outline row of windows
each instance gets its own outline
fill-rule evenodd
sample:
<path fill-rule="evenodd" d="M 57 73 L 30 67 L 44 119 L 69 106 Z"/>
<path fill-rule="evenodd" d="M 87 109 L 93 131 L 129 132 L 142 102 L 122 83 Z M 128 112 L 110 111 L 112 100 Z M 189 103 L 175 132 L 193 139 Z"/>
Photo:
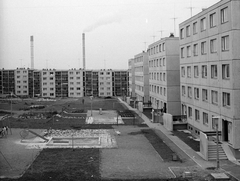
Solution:
<path fill-rule="evenodd" d="M 26 74 L 28 72 L 25 70 L 23 71 L 22 72 Z M 21 72 L 21 71 L 17 71 L 17 74 L 20 74 Z"/>
<path fill-rule="evenodd" d="M 27 78 L 27 76 L 25 75 L 23 75 L 22 78 Z M 21 77 L 22 76 L 17 76 L 17 79 L 20 79 Z"/>
<path fill-rule="evenodd" d="M 76 93 L 70 92 L 70 96 L 74 96 L 75 94 Z M 82 94 L 78 92 L 77 91 L 76 95 L 79 96 Z"/>
<path fill-rule="evenodd" d="M 143 92 L 143 86 L 137 85 L 136 85 L 135 89 L 140 91 Z"/>
<path fill-rule="evenodd" d="M 23 81 L 22 82 L 23 83 L 27 83 L 27 81 L 25 80 Z M 20 84 L 21 82 L 21 81 L 17 81 L 17 84 Z"/>
<path fill-rule="evenodd" d="M 181 47 L 180 52 L 180 54 L 181 58 L 185 58 L 185 56 L 187 57 L 191 57 L 193 53 L 193 56 L 198 56 L 199 54 L 199 43 L 196 43 L 192 45 L 194 46 L 189 45 L 185 47 Z M 229 51 L 229 35 L 226 35 L 221 37 L 221 50 L 224 51 Z M 217 46 L 219 43 L 217 38 L 213 38 L 212 40 L 211 38 L 209 42 L 210 46 L 210 53 L 217 53 Z M 200 50 L 201 55 L 206 55 L 207 53 L 207 41 L 204 41 L 200 43 Z M 186 47 L 186 51 L 185 53 L 185 49 Z"/>
<path fill-rule="evenodd" d="M 193 66 L 193 77 L 196 78 L 202 77 L 203 78 L 207 78 L 208 76 L 208 66 L 206 65 L 202 65 L 200 66 L 197 65 Z M 222 70 L 221 75 L 222 79 L 229 80 L 230 78 L 230 65 L 228 64 L 222 64 Z M 210 75 L 212 79 L 216 79 L 218 78 L 219 70 L 219 66 L 215 64 L 209 66 L 210 70 Z M 191 78 L 192 76 L 192 66 L 187 66 L 187 74 L 185 72 L 185 68 L 183 65 L 181 68 L 181 77 L 185 77 L 187 75 L 187 78 Z M 199 70 L 201 67 L 201 72 Z M 199 74 L 201 73 L 201 75 Z"/>
<path fill-rule="evenodd" d="M 104 85 L 104 82 L 99 82 L 99 85 Z M 106 82 L 106 85 L 110 85 L 112 83 L 110 82 Z"/>
<path fill-rule="evenodd" d="M 20 88 L 18 89 L 23 88 L 27 89 L 29 87 L 27 86 L 17 86 L 17 88 Z"/>
<path fill-rule="evenodd" d="M 149 67 L 160 67 L 165 66 L 166 63 L 165 58 L 161 58 L 157 59 L 151 60 L 149 62 Z"/>
<path fill-rule="evenodd" d="M 153 73 L 149 73 L 150 79 L 151 80 L 155 80 L 166 81 L 166 73 L 160 73 L 162 72 L 158 73 L 160 72 L 155 72 Z"/>
<path fill-rule="evenodd" d="M 43 93 L 43 96 L 48 96 L 48 94 L 49 93 Z M 49 95 L 51 96 L 55 96 L 55 94 L 54 93 L 50 93 Z"/>
<path fill-rule="evenodd" d="M 27 91 L 25 90 L 22 92 L 25 94 L 27 94 Z M 21 91 L 17 91 L 17 94 L 21 94 Z"/>
<path fill-rule="evenodd" d="M 139 56 L 141 57 L 137 57 L 134 59 L 134 63 L 143 62 L 143 56 Z"/>
<path fill-rule="evenodd" d="M 102 92 L 101 91 L 100 96 L 104 96 L 104 93 Z M 111 92 L 107 92 L 107 95 L 111 95 Z"/>
<path fill-rule="evenodd" d="M 105 90 L 103 89 L 110 90 L 111 90 L 111 87 L 101 87 L 100 90 Z"/>
<path fill-rule="evenodd" d="M 164 87 L 154 85 L 150 85 L 150 92 L 158 94 L 165 96 L 166 96 L 166 88 Z"/>
<path fill-rule="evenodd" d="M 198 30 L 202 31 L 200 32 L 206 31 L 207 27 L 207 17 L 204 17 L 200 19 L 200 22 L 196 21 L 193 22 L 192 27 L 192 33 L 191 32 L 191 25 L 187 25 L 186 28 L 186 30 L 183 28 L 180 29 L 180 39 L 184 39 L 184 37 L 189 37 L 193 34 L 194 35 L 198 33 Z M 224 7 L 224 8 L 220 10 L 220 23 L 222 24 L 228 22 L 228 7 Z M 212 28 L 216 27 L 218 22 L 217 21 L 217 12 L 214 12 L 209 15 L 209 27 Z M 199 29 L 198 27 L 198 23 L 200 23 Z"/>
<path fill-rule="evenodd" d="M 75 90 L 73 89 L 77 90 L 81 90 L 81 88 L 79 87 L 74 88 L 76 87 L 70 87 L 70 90 Z"/>
<path fill-rule="evenodd" d="M 155 45 L 155 46 L 148 49 L 148 55 L 153 55 L 157 53 L 159 53 L 165 51 L 165 43 L 161 43 L 157 45 Z"/>
<path fill-rule="evenodd" d="M 211 91 L 206 89 L 202 89 L 201 95 L 200 94 L 200 88 L 196 87 L 192 88 L 191 86 L 187 86 L 187 97 L 191 99 L 192 99 L 193 96 L 195 100 L 200 100 L 200 99 L 204 102 L 210 102 L 211 104 L 218 105 L 219 103 L 218 98 L 219 98 L 217 90 L 211 90 Z M 230 97 L 230 93 L 227 92 L 223 92 L 222 95 L 222 106 L 225 107 L 229 107 L 231 106 Z M 185 97 L 186 95 L 186 86 L 183 85 L 182 88 L 182 96 Z M 210 97 L 210 101 L 209 98 L 209 92 L 211 93 Z M 194 90 L 193 94 L 192 91 L 192 90 Z M 201 96 L 201 98 L 199 97 Z"/>
<path fill-rule="evenodd" d="M 78 75 L 82 73 L 81 72 L 75 72 L 77 76 Z M 73 72 L 69 72 L 70 75 L 73 75 L 75 73 Z"/>
<path fill-rule="evenodd" d="M 204 125 L 208 125 L 209 122 L 208 117 L 208 113 L 204 112 L 202 112 L 202 120 Z M 200 111 L 197 109 L 195 109 L 194 114 L 195 112 L 194 116 L 195 114 L 194 120 L 198 122 L 200 122 L 201 118 L 200 117 Z M 192 107 L 189 106 L 188 108 L 188 112 L 187 115 L 189 119 L 193 119 L 193 111 Z"/>

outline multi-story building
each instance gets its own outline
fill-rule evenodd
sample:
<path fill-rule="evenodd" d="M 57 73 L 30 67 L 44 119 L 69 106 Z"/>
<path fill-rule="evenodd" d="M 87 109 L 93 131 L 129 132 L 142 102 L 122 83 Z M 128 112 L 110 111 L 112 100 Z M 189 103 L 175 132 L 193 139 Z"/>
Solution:
<path fill-rule="evenodd" d="M 68 71 L 68 97 L 81 97 L 85 96 L 83 94 L 84 90 L 83 81 L 83 71 L 82 69 L 76 70 L 77 69 L 72 69 Z"/>
<path fill-rule="evenodd" d="M 22 68 L 20 68 L 15 70 L 15 94 L 18 96 L 28 96 L 29 93 L 28 88 L 28 69 Z"/>
<path fill-rule="evenodd" d="M 42 73 L 41 77 L 41 81 L 42 85 L 41 84 L 42 90 L 42 97 L 56 98 L 54 97 L 56 97 L 56 93 L 55 89 L 56 91 L 55 78 L 55 70 L 47 69 L 43 69 L 41 73 Z"/>
<path fill-rule="evenodd" d="M 114 95 L 112 93 L 113 88 L 112 87 L 112 70 L 110 69 L 104 69 L 99 71 L 99 96 L 103 96 L 105 97 Z"/>
<path fill-rule="evenodd" d="M 68 95 L 68 70 L 55 70 L 55 96 L 58 97 L 68 97 L 69 93 Z"/>
<path fill-rule="evenodd" d="M 239 49 L 240 43 L 240 10 L 239 12 L 240 1 L 232 0 L 222 0 L 180 24 L 180 56 L 181 78 L 181 100 L 182 114 L 186 114 L 189 127 L 195 134 L 201 131 L 214 131 L 217 123 L 211 118 L 216 116 L 220 118 L 218 126 L 222 133 L 222 141 L 226 141 L 232 149 L 236 157 L 240 158 L 240 154 L 238 150 L 240 147 L 240 114 L 239 110 L 240 106 L 240 82 L 239 80 L 240 74 L 239 70 L 240 66 L 240 53 Z"/>
<path fill-rule="evenodd" d="M 41 79 L 41 71 L 39 70 L 34 70 L 33 73 L 33 93 L 34 97 L 38 97 L 42 95 L 42 89 L 41 84 L 42 86 Z M 30 85 L 29 86 L 30 88 Z"/>
<path fill-rule="evenodd" d="M 155 42 L 148 47 L 149 64 L 149 73 L 150 99 L 152 103 L 152 108 L 163 109 L 164 112 L 169 113 L 173 115 L 180 115 L 181 111 L 180 94 L 180 82 L 179 59 L 179 38 L 175 37 L 171 33 L 170 37 L 163 38 Z"/>
<path fill-rule="evenodd" d="M 3 70 L 0 70 L 2 76 L 1 83 L 2 81 L 1 86 L 1 90 L 0 90 L 2 94 L 5 94 L 16 93 L 15 90 L 15 70 L 7 70 L 1 69 Z"/>
<path fill-rule="evenodd" d="M 129 81 L 129 95 L 130 97 L 134 97 L 136 96 L 135 91 L 135 70 L 134 63 L 134 59 L 129 59 L 128 61 L 128 65 Z"/>
<path fill-rule="evenodd" d="M 115 70 L 113 71 L 112 72 L 112 95 L 115 96 L 128 96 L 129 90 L 129 76 L 127 71 L 123 70 Z"/>
<path fill-rule="evenodd" d="M 148 53 L 143 51 L 143 52 L 138 54 L 134 56 L 134 68 L 135 84 L 135 96 L 137 101 L 142 101 L 140 102 L 147 103 L 149 100 L 149 74 L 148 57 Z"/>

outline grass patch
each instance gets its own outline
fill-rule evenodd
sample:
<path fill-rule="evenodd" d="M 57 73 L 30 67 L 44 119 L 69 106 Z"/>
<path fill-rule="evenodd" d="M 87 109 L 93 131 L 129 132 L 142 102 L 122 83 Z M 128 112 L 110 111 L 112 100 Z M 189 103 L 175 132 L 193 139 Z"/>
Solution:
<path fill-rule="evenodd" d="M 194 141 L 196 140 L 192 139 L 192 135 L 190 133 L 186 133 L 182 131 L 173 131 L 173 134 L 179 138 L 184 142 L 195 151 L 198 152 L 200 151 L 200 142 L 198 141 Z"/>

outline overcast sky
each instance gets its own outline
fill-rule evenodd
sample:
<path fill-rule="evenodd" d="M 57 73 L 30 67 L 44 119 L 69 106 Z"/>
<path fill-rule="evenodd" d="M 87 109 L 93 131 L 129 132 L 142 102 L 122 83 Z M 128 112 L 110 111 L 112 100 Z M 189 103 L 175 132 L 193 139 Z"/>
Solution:
<path fill-rule="evenodd" d="M 85 32 L 86 40 L 86 69 L 128 69 L 128 60 L 144 50 L 150 44 L 158 40 L 162 37 L 168 37 L 170 32 L 174 32 L 174 17 L 176 18 L 175 23 L 176 36 L 179 36 L 178 29 L 178 25 L 187 19 L 191 17 L 191 12 L 189 7 L 193 7 L 192 12 L 192 16 L 200 12 L 202 8 L 206 8 L 218 2 L 220 0 L 0 0 L 0 68 L 10 69 L 14 69 L 18 67 L 31 67 L 30 48 L 30 36 L 34 35 L 34 58 L 35 64 L 34 68 L 38 69 L 47 68 L 63 69 L 82 68 L 82 33 Z"/>

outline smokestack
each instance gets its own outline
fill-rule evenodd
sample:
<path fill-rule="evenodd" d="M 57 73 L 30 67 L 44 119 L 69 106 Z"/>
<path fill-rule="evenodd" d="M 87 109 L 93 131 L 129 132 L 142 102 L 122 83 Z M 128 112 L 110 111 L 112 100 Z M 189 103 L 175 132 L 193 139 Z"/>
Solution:
<path fill-rule="evenodd" d="M 85 69 L 85 33 L 82 33 L 82 41 L 83 55 L 83 69 Z"/>
<path fill-rule="evenodd" d="M 30 40 L 31 54 L 31 69 L 34 69 L 34 40 L 33 36 L 30 36 Z"/>

